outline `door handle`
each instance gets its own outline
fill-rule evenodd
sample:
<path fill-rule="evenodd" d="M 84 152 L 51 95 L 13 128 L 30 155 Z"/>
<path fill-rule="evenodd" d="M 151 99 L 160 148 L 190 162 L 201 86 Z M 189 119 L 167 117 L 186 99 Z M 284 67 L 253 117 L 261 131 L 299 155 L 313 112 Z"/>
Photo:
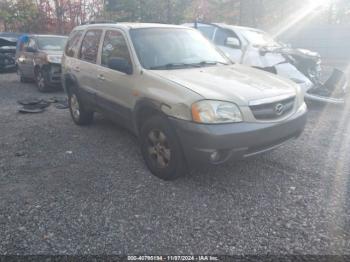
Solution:
<path fill-rule="evenodd" d="M 102 81 L 106 80 L 105 79 L 104 75 L 100 74 L 96 77 L 100 80 Z"/>
<path fill-rule="evenodd" d="M 72 69 L 76 72 L 80 72 L 80 68 L 77 66 Z"/>

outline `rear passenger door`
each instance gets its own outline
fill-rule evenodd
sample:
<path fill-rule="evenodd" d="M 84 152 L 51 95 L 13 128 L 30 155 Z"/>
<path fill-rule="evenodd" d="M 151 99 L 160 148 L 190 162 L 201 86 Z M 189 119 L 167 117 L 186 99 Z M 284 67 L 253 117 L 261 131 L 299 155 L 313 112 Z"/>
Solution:
<path fill-rule="evenodd" d="M 95 104 L 96 89 L 100 83 L 98 81 L 96 77 L 96 71 L 98 56 L 98 52 L 103 31 L 100 29 L 89 29 L 85 34 L 81 44 L 80 51 L 78 57 L 80 62 L 72 69 L 75 71 L 75 75 L 78 81 L 80 89 L 80 95 L 84 97 L 84 100 L 93 105 Z"/>
<path fill-rule="evenodd" d="M 70 79 L 74 82 L 76 81 L 79 76 L 80 72 L 79 71 L 79 64 L 78 55 L 80 50 L 80 46 L 84 31 L 85 30 L 78 30 L 71 32 L 65 48 L 65 55 L 63 56 L 62 63 L 62 72 L 64 88 L 66 83 L 65 80 Z"/>
<path fill-rule="evenodd" d="M 131 107 L 135 98 L 132 94 L 134 85 L 133 76 L 113 69 L 110 69 L 108 65 L 111 58 L 121 58 L 127 61 L 132 68 L 133 63 L 128 43 L 124 34 L 121 30 L 115 29 L 109 29 L 111 30 L 106 30 L 102 44 L 101 53 L 101 65 L 98 69 L 97 78 L 100 84 L 96 87 L 98 104 L 115 116 L 119 116 L 119 120 L 128 123 L 131 118 Z"/>

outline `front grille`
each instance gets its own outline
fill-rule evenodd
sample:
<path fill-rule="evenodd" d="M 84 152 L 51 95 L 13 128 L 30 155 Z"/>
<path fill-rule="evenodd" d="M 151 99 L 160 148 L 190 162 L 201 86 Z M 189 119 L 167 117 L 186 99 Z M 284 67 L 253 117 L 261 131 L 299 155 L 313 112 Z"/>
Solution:
<path fill-rule="evenodd" d="M 290 113 L 293 109 L 295 101 L 295 96 L 290 98 L 279 101 L 276 102 L 263 104 L 250 106 L 250 108 L 255 118 L 259 120 L 271 120 L 280 118 Z"/>

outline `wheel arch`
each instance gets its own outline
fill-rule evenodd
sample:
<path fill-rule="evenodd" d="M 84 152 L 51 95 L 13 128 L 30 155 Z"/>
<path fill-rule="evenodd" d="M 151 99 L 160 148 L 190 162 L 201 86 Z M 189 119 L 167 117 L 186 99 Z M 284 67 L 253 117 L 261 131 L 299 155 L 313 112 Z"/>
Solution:
<path fill-rule="evenodd" d="M 75 76 L 70 74 L 64 74 L 63 77 L 62 85 L 64 90 L 67 95 L 71 92 L 72 88 L 76 88 L 78 86 L 78 82 Z"/>
<path fill-rule="evenodd" d="M 165 116 L 165 114 L 161 109 L 162 105 L 160 102 L 150 99 L 146 99 L 146 98 L 138 101 L 135 106 L 133 112 L 133 122 L 134 132 L 138 135 L 141 128 L 146 119 L 156 114 Z"/>

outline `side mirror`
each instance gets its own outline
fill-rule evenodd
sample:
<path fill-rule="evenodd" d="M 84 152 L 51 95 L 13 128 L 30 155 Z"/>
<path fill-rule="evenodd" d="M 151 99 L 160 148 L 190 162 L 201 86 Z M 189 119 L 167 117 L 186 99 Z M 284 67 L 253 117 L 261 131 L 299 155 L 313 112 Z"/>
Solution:
<path fill-rule="evenodd" d="M 29 52 L 34 53 L 38 51 L 35 49 L 36 48 L 31 47 L 27 47 L 26 50 L 26 52 Z"/>
<path fill-rule="evenodd" d="M 122 72 L 126 74 L 132 74 L 132 68 L 128 61 L 124 58 L 118 57 L 113 57 L 108 60 L 108 67 L 111 69 Z"/>
<path fill-rule="evenodd" d="M 237 38 L 233 37 L 228 37 L 226 41 L 226 45 L 232 48 L 239 49 L 240 49 L 240 42 Z"/>

